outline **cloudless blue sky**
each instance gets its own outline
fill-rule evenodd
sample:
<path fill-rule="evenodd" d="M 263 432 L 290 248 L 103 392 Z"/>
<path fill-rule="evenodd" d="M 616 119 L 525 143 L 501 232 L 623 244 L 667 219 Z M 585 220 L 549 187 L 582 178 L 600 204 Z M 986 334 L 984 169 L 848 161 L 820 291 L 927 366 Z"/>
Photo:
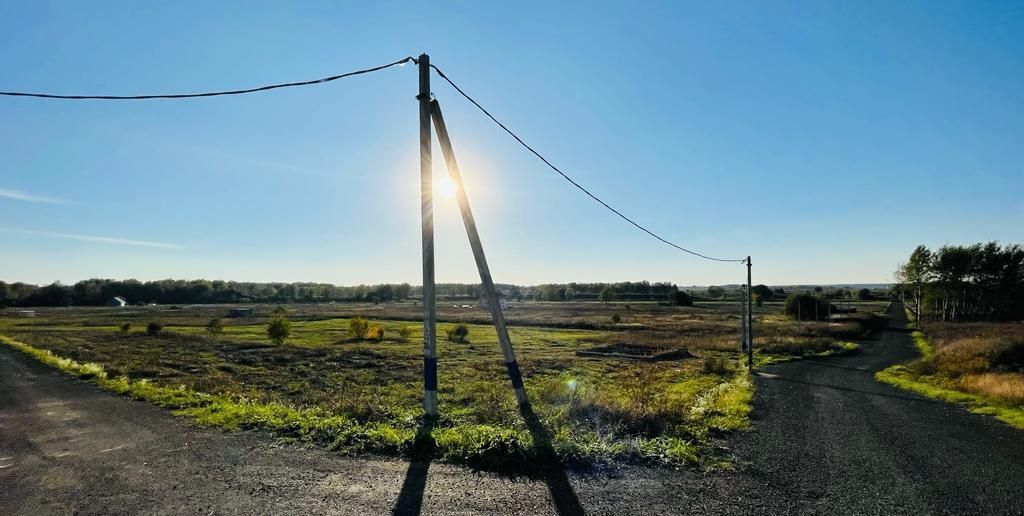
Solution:
<path fill-rule="evenodd" d="M 675 242 L 718 257 L 753 256 L 756 283 L 890 282 L 893 268 L 919 243 L 1024 242 L 1024 2 L 466 2 L 4 2 L 0 5 L 0 90 L 95 94 L 186 92 L 309 79 L 385 63 L 422 52 L 560 167 L 617 207 Z M 191 278 L 339 283 L 420 282 L 417 77 L 413 64 L 323 85 L 235 97 L 174 101 L 118 102 L 51 101 L 0 97 L 0 280 L 70 283 L 88 277 Z M 599 207 L 538 162 L 435 76 L 433 90 L 442 104 L 496 281 L 521 283 L 635 280 L 672 281 L 682 285 L 736 283 L 745 276 L 743 266 L 702 261 L 651 239 Z M 437 200 L 437 280 L 478 281 L 454 201 Z M 435 174 L 443 174 L 443 161 L 435 144 Z"/>

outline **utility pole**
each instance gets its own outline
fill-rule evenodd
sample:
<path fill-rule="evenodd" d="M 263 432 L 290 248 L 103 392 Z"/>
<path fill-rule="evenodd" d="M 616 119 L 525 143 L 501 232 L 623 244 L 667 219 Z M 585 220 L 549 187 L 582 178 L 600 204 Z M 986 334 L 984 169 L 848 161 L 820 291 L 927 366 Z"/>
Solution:
<path fill-rule="evenodd" d="M 747 360 L 748 366 L 752 371 L 753 353 L 752 315 L 752 301 L 751 278 L 751 271 L 752 263 L 749 255 L 746 260 L 747 264 L 747 300 L 746 304 L 747 308 L 746 320 L 747 330 Z"/>
<path fill-rule="evenodd" d="M 528 401 L 524 388 L 521 374 L 507 329 L 499 299 L 492 278 L 461 176 L 460 172 L 439 104 L 436 100 L 431 102 L 432 114 L 439 141 L 448 169 L 450 177 L 456 186 L 456 196 L 466 231 L 473 253 L 506 365 L 509 377 L 519 405 L 527 405 Z"/>
<path fill-rule="evenodd" d="M 419 91 L 417 98 L 419 102 L 421 201 L 422 242 L 424 361 L 424 411 L 427 416 L 433 418 L 438 416 L 437 381 L 436 314 L 433 211 L 432 192 L 432 171 L 431 100 L 429 55 L 421 54 L 418 59 Z"/>

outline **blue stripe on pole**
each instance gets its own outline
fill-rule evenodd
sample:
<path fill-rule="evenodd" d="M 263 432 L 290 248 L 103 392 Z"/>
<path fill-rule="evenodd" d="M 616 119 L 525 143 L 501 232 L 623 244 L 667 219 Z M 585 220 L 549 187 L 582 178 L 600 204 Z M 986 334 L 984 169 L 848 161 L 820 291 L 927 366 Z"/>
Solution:
<path fill-rule="evenodd" d="M 520 371 L 518 365 L 516 361 L 506 363 L 508 369 L 508 373 L 513 387 L 514 389 L 518 389 L 523 387 L 523 383 Z"/>
<path fill-rule="evenodd" d="M 425 390 L 430 391 L 437 391 L 437 357 L 424 357 L 424 382 Z"/>

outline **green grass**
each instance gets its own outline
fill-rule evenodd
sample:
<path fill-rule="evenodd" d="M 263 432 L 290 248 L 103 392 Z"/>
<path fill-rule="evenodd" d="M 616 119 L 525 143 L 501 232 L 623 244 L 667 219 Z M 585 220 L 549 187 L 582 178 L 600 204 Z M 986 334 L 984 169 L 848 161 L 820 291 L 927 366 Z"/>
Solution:
<path fill-rule="evenodd" d="M 913 341 L 923 358 L 930 358 L 934 353 L 934 347 L 928 339 L 925 334 L 919 331 L 914 331 L 912 334 Z"/>

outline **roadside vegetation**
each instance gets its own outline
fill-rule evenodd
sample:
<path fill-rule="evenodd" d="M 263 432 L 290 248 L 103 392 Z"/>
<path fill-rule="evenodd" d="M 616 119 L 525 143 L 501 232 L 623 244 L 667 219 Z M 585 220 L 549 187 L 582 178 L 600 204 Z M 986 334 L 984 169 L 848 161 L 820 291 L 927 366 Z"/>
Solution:
<path fill-rule="evenodd" d="M 1024 324 L 1018 320 L 1024 316 L 1020 300 L 1024 294 L 1024 249 L 1016 245 L 1000 246 L 994 243 L 967 246 L 944 246 L 935 252 L 919 245 L 898 270 L 896 294 L 906 298 L 908 314 L 918 330 L 913 336 L 922 357 L 910 364 L 893 367 L 877 374 L 879 379 L 932 397 L 966 405 L 973 411 L 992 415 L 1019 428 L 1024 428 Z"/>
<path fill-rule="evenodd" d="M 920 359 L 905 365 L 896 365 L 876 374 L 879 380 L 931 397 L 967 406 L 973 412 L 992 415 L 1009 424 L 1024 429 L 1024 325 L 1017 323 L 924 323 L 923 331 L 914 331 L 913 338 L 922 355 Z"/>
<path fill-rule="evenodd" d="M 377 316 L 406 313 L 411 304 L 365 305 L 292 305 L 287 311 L 267 308 L 255 317 L 225 317 L 228 307 L 41 310 L 36 318 L 0 317 L 1 342 L 112 391 L 160 404 L 204 424 L 230 429 L 262 429 L 296 442 L 329 447 L 347 453 L 369 452 L 410 455 L 422 452 L 425 434 L 435 458 L 489 470 L 523 471 L 544 459 L 512 396 L 493 327 L 461 321 L 484 316 L 464 310 L 449 312 L 461 315 L 438 323 L 440 420 L 429 424 L 421 419 L 422 327 L 406 320 Z M 509 315 L 546 322 L 570 312 L 584 319 L 583 329 L 515 325 L 510 329 L 534 411 L 550 434 L 550 445 L 564 462 L 582 467 L 621 462 L 713 466 L 727 462 L 719 441 L 724 433 L 748 428 L 752 383 L 739 355 L 736 304 L 688 307 L 637 303 L 591 303 L 538 306 L 525 315 L 512 308 Z M 756 344 L 760 361 L 848 349 L 833 332 L 858 326 L 847 322 L 796 324 L 781 314 L 777 303 L 758 313 Z M 649 350 L 688 349 L 690 358 L 642 360 L 577 356 L 577 351 L 625 344 Z M 337 310 L 359 311 L 366 315 L 330 317 Z M 609 324 L 611 314 L 621 314 L 621 323 Z M 601 321 L 604 329 L 588 329 L 591 321 Z"/>

